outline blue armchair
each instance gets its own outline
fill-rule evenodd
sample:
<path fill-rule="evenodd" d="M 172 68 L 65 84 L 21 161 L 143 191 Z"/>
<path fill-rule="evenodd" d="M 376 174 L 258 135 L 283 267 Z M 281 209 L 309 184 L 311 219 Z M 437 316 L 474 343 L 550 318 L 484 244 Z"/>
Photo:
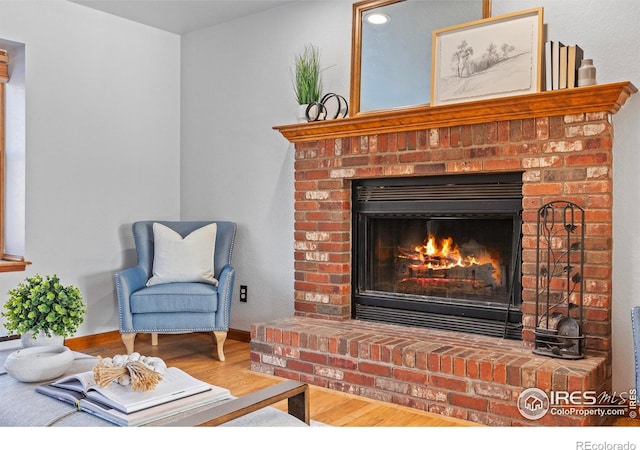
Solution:
<path fill-rule="evenodd" d="M 151 333 L 153 346 L 158 344 L 158 334 L 197 332 L 212 332 L 216 343 L 219 361 L 225 360 L 223 349 L 229 327 L 230 310 L 235 274 L 231 261 L 237 226 L 234 222 L 214 221 L 142 221 L 133 223 L 132 227 L 138 262 L 136 266 L 122 270 L 114 276 L 119 307 L 120 333 L 128 354 L 134 352 L 134 341 L 137 333 Z M 154 223 L 159 223 L 178 233 L 183 238 L 194 231 L 216 222 L 215 249 L 213 267 L 217 285 L 203 282 L 174 282 L 146 285 L 153 274 L 154 252 Z"/>

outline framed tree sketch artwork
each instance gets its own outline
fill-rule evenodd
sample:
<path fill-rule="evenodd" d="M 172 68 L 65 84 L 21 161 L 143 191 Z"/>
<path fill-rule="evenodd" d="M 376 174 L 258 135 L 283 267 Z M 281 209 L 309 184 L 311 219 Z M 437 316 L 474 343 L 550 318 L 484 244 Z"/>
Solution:
<path fill-rule="evenodd" d="M 433 31 L 431 106 L 464 102 L 537 92 L 541 92 L 543 37 L 543 7 L 532 9 L 476 21 Z"/>

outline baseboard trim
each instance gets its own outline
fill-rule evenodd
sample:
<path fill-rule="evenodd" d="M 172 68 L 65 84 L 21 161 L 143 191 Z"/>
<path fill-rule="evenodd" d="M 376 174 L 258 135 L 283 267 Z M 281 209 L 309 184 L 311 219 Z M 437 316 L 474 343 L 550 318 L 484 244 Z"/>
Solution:
<path fill-rule="evenodd" d="M 65 345 L 72 350 L 79 350 L 87 347 L 94 346 L 107 343 L 112 341 L 121 339 L 119 331 L 115 330 L 114 331 L 78 337 L 69 338 L 65 338 Z"/>
<path fill-rule="evenodd" d="M 83 348 L 90 347 L 110 342 L 121 339 L 119 330 L 114 330 L 114 331 L 78 337 L 68 338 L 65 339 L 65 346 L 69 347 L 72 350 L 78 350 Z M 229 329 L 227 336 L 228 339 L 249 343 L 251 341 L 250 332 L 236 329 Z"/>
<path fill-rule="evenodd" d="M 239 330 L 235 329 L 230 329 L 226 338 L 242 342 L 250 343 L 251 341 L 251 333 L 248 331 Z"/>

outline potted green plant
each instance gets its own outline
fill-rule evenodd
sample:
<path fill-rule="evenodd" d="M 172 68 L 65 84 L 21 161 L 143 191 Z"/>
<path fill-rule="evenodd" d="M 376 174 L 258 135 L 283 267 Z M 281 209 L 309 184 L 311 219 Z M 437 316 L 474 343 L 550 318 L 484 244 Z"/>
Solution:
<path fill-rule="evenodd" d="M 26 279 L 8 292 L 9 298 L 4 305 L 4 310 L 1 315 L 6 319 L 4 325 L 9 333 L 17 332 L 23 337 L 23 346 L 40 345 L 40 342 L 28 343 L 29 338 L 42 340 L 56 336 L 60 337 L 60 344 L 67 337 L 72 336 L 77 330 L 79 325 L 83 322 L 86 311 L 80 290 L 74 286 L 63 286 L 56 274 L 43 277 L 37 274 Z"/>
<path fill-rule="evenodd" d="M 320 50 L 312 44 L 307 44 L 302 51 L 295 55 L 295 69 L 293 83 L 296 99 L 300 107 L 301 114 L 298 116 L 303 118 L 308 104 L 319 101 L 322 88 L 320 61 Z"/>

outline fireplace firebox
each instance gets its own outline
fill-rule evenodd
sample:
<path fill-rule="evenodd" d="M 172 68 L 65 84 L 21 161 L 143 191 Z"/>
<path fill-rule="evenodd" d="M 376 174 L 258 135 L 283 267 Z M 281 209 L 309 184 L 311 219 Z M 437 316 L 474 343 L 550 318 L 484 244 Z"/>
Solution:
<path fill-rule="evenodd" d="M 489 175 L 467 175 L 355 180 L 353 188 L 354 226 L 352 303 L 353 318 L 372 321 L 468 332 L 517 339 L 522 338 L 521 281 L 522 173 L 505 173 Z"/>

